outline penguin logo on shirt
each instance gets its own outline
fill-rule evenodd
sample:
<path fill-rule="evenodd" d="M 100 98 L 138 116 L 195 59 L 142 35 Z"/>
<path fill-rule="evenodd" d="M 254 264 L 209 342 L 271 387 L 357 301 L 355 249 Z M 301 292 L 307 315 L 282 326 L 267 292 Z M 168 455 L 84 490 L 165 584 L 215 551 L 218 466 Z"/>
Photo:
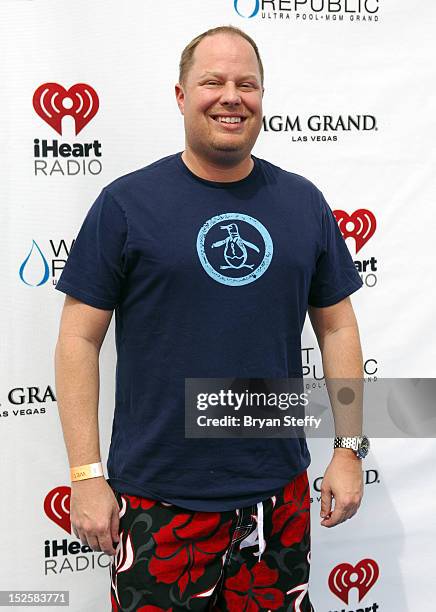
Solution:
<path fill-rule="evenodd" d="M 270 234 L 263 224 L 253 217 L 239 213 L 223 213 L 210 219 L 200 228 L 197 238 L 197 252 L 201 263 L 204 269 L 211 278 L 220 283 L 234 286 L 247 284 L 255 281 L 265 273 L 270 264 L 273 252 L 273 244 Z M 226 232 L 224 238 L 222 232 Z"/>
<path fill-rule="evenodd" d="M 224 246 L 224 258 L 228 265 L 221 265 L 219 269 L 236 268 L 236 269 L 245 267 L 253 270 L 254 264 L 246 264 L 247 258 L 247 251 L 246 246 L 254 250 L 259 254 L 260 250 L 255 244 L 241 238 L 237 224 L 233 223 L 225 226 L 221 226 L 220 229 L 224 229 L 228 231 L 228 237 L 223 240 L 218 241 L 212 244 L 212 248 Z"/>

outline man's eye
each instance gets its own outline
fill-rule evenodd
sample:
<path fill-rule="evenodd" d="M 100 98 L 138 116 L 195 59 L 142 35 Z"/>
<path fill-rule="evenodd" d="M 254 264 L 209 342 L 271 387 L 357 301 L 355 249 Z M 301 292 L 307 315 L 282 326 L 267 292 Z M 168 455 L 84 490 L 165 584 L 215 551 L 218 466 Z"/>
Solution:
<path fill-rule="evenodd" d="M 244 83 L 240 85 L 242 86 L 240 87 L 249 88 L 254 88 L 254 85 L 251 83 Z M 204 84 L 209 85 L 220 85 L 220 83 L 216 81 L 208 81 Z"/>

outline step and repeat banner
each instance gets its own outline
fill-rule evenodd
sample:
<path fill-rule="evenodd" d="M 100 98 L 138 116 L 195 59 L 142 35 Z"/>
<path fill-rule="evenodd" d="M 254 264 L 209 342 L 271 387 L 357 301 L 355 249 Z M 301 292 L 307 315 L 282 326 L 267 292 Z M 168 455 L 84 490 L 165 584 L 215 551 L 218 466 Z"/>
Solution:
<path fill-rule="evenodd" d="M 193 37 L 214 26 L 232 24 L 245 30 L 258 44 L 265 68 L 264 123 L 253 153 L 316 183 L 334 212 L 365 286 L 351 297 L 361 332 L 366 378 L 435 377 L 434 289 L 435 117 L 436 72 L 434 58 L 435 4 L 427 0 L 219 0 L 174 2 L 94 0 L 17 0 L 0 2 L 2 93 L 1 193 L 2 349 L 0 416 L 2 496 L 0 590 L 69 591 L 69 608 L 75 612 L 110 610 L 108 556 L 84 548 L 71 531 L 69 512 L 69 470 L 56 403 L 54 353 L 64 296 L 54 289 L 85 215 L 102 188 L 117 177 L 184 148 L 183 118 L 176 104 L 174 89 L 181 51 Z M 364 462 L 365 495 L 357 516 L 332 530 L 320 527 L 320 483 L 332 454 L 332 440 L 310 440 L 312 504 L 311 598 L 317 612 L 411 612 L 432 610 L 436 505 L 435 446 L 433 438 L 405 438 L 400 429 L 396 438 L 373 438 L 370 454 Z M 113 320 L 101 351 L 100 429 L 103 460 L 107 457 L 113 413 L 116 358 Z M 310 323 L 306 320 L 302 352 L 305 376 L 323 379 L 319 350 Z M 74 116 L 71 110 L 79 98 L 84 104 Z M 52 108 L 50 101 L 55 92 L 60 105 Z M 409 418 L 413 420 L 413 406 L 405 406 Z"/>

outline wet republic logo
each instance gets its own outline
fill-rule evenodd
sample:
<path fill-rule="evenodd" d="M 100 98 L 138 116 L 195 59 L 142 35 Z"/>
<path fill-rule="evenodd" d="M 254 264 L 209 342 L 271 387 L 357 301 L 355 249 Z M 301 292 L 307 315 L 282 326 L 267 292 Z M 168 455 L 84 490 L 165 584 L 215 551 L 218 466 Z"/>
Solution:
<path fill-rule="evenodd" d="M 233 0 L 234 9 L 239 17 L 251 19 L 256 18 L 271 20 L 317 21 L 334 22 L 346 20 L 350 22 L 378 22 L 379 16 L 380 0 Z"/>
<path fill-rule="evenodd" d="M 21 282 L 30 287 L 39 287 L 49 282 L 56 286 L 57 280 L 57 275 L 61 273 L 64 267 L 71 250 L 75 242 L 74 238 L 69 245 L 63 238 L 56 241 L 49 239 L 49 247 L 43 250 L 37 242 L 33 240 L 26 256 L 20 265 L 18 273 Z"/>

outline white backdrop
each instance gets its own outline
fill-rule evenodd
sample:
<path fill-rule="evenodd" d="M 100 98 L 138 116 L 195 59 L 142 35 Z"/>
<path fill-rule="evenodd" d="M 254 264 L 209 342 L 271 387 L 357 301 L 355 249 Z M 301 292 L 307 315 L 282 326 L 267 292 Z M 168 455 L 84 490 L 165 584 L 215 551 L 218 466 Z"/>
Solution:
<path fill-rule="evenodd" d="M 428 1 L 355 0 L 284 2 L 263 3 L 259 0 L 219 0 L 174 2 L 94 0 L 14 0 L 0 3 L 2 93 L 1 185 L 2 251 L 0 261 L 3 283 L 1 328 L 3 349 L 0 414 L 2 497 L 0 589 L 70 590 L 70 609 L 76 612 L 101 611 L 110 609 L 108 558 L 100 553 L 83 553 L 69 531 L 68 510 L 69 471 L 56 405 L 53 360 L 63 296 L 53 289 L 82 220 L 101 188 L 114 178 L 184 148 L 183 121 L 176 104 L 174 92 L 180 53 L 189 40 L 210 27 L 231 23 L 247 31 L 258 43 L 265 67 L 264 127 L 252 153 L 310 179 L 320 187 L 333 210 L 369 210 L 376 219 L 376 230 L 358 251 L 353 236 L 346 241 L 355 261 L 367 261 L 363 288 L 351 298 L 359 321 L 367 374 L 382 377 L 435 377 L 435 338 L 433 322 L 434 275 L 435 115 L 436 71 L 433 59 L 436 4 Z M 319 526 L 319 503 L 316 483 L 331 458 L 331 442 L 311 439 L 312 525 L 311 597 L 317 612 L 368 610 L 409 612 L 433 610 L 436 487 L 434 475 L 435 440 L 374 439 L 365 466 L 368 481 L 360 511 L 350 522 L 329 530 Z M 61 135 L 40 116 L 32 104 L 33 93 L 44 83 L 56 83 L 67 89 L 80 82 L 92 86 L 99 98 L 98 112 L 76 135 L 72 117 L 63 117 Z M 103 459 L 107 457 L 114 398 L 115 353 L 113 321 L 102 349 L 100 415 Z M 329 586 L 329 577 L 343 563 L 362 568 L 368 561 L 380 574 L 359 600 L 357 587 L 339 597 Z M 96 143 L 89 157 L 35 157 L 35 139 L 53 144 Z M 321 375 L 320 356 L 310 324 L 306 323 L 303 338 L 303 359 L 308 375 Z M 317 117 L 331 116 L 334 129 L 317 129 Z M 347 130 L 350 117 L 361 125 Z M 295 129 L 285 129 L 287 116 Z"/>

